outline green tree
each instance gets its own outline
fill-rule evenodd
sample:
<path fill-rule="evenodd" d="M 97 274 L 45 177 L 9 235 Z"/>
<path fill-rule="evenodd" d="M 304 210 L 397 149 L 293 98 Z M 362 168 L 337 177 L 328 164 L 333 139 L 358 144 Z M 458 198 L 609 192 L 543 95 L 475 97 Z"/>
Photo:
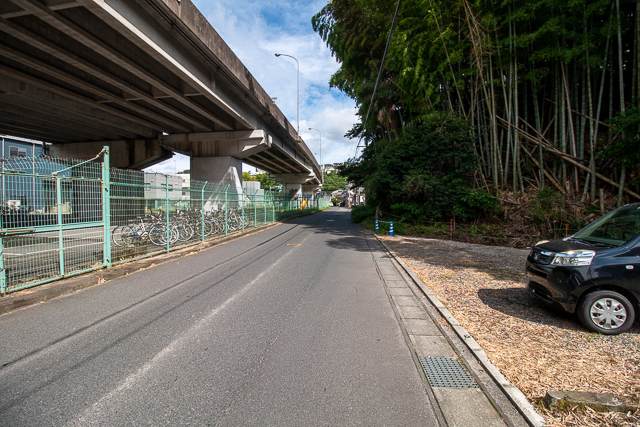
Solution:
<path fill-rule="evenodd" d="M 353 160 L 353 165 L 381 154 L 386 143 L 399 141 L 408 127 L 421 125 L 434 112 L 450 112 L 468 120 L 479 132 L 471 150 L 479 156 L 478 181 L 484 188 L 522 190 L 529 183 L 539 189 L 552 185 L 565 198 L 594 197 L 596 186 L 607 185 L 636 197 L 626 186 L 640 189 L 637 179 L 625 181 L 625 157 L 596 157 L 599 147 L 615 146 L 616 132 L 608 132 L 603 122 L 624 114 L 630 99 L 640 98 L 640 76 L 638 70 L 640 59 L 640 5 L 632 0 L 513 0 L 502 2 L 447 0 L 404 0 L 391 41 L 375 100 L 372 95 L 397 0 L 331 0 L 312 20 L 313 27 L 328 45 L 341 65 L 329 82 L 356 101 L 362 121 L 347 134 L 379 147 Z"/>
<path fill-rule="evenodd" d="M 260 189 L 270 189 L 271 187 L 275 187 L 281 185 L 277 182 L 269 179 L 267 173 L 264 173 L 253 175 L 243 171 L 242 176 L 243 181 L 256 181 L 260 182 Z"/>
<path fill-rule="evenodd" d="M 324 182 L 322 188 L 322 192 L 330 192 L 338 190 L 342 190 L 346 189 L 346 182 L 347 182 L 345 177 L 341 176 L 339 172 L 334 172 L 330 173 L 324 173 Z"/>
<path fill-rule="evenodd" d="M 339 170 L 348 180 L 366 186 L 367 204 L 378 207 L 381 211 L 405 218 L 437 220 L 454 217 L 464 220 L 476 218 L 487 212 L 495 211 L 498 201 L 483 190 L 473 190 L 473 174 L 479 166 L 478 156 L 473 153 L 473 146 L 476 136 L 467 121 L 447 113 L 434 113 L 424 119 L 423 124 L 407 126 L 401 137 L 392 143 L 370 145 L 364 151 L 362 159 L 358 162 L 352 161 L 339 166 Z"/>

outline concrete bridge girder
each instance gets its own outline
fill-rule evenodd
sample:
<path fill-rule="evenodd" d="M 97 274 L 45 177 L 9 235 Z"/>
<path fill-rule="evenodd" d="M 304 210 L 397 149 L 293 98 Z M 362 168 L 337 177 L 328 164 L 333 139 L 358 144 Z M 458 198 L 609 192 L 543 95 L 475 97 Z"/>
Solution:
<path fill-rule="evenodd" d="M 218 158 L 224 160 L 216 161 L 195 160 L 194 169 L 201 170 L 201 178 L 235 179 L 231 167 L 241 180 L 241 163 L 238 169 L 238 160 L 271 173 L 288 174 L 315 171 L 312 182 L 318 184 L 321 171 L 311 152 L 290 123 L 239 59 L 190 0 L 6 0 L 0 2 L 0 97 L 0 132 L 52 142 L 49 155 L 83 157 L 99 152 L 107 144 L 114 154 L 113 167 L 141 169 L 173 157 L 171 151 L 187 154 L 194 159 Z M 224 168 L 222 172 L 211 172 L 213 165 Z"/>
<path fill-rule="evenodd" d="M 224 184 L 241 188 L 242 162 L 253 165 L 269 172 L 277 171 L 285 173 L 274 174 L 276 180 L 289 184 L 301 184 L 316 177 L 306 163 L 304 158 L 299 158 L 296 152 L 288 149 L 282 144 L 275 143 L 270 135 L 263 130 L 249 130 L 245 131 L 215 132 L 166 135 L 160 137 L 161 145 L 167 149 L 191 156 L 191 175 L 193 179 Z"/>
<path fill-rule="evenodd" d="M 238 159 L 242 159 L 261 152 L 271 147 L 271 137 L 261 130 L 248 130 L 250 131 L 217 132 L 182 134 L 164 135 L 160 137 L 161 144 L 165 147 L 176 152 L 187 155 L 193 158 L 206 157 L 222 157 L 231 156 Z"/>
<path fill-rule="evenodd" d="M 56 144 L 48 146 L 48 154 L 53 157 L 91 158 L 101 151 L 104 146 L 109 146 L 111 155 L 110 163 L 112 167 L 127 169 L 134 169 L 139 170 L 169 159 L 173 156 L 172 152 L 162 147 L 157 139 L 139 139 L 135 140 L 128 140 L 106 141 L 101 142 L 69 143 Z"/>
<path fill-rule="evenodd" d="M 283 184 L 283 193 L 292 199 L 301 196 L 304 194 L 313 194 L 319 186 L 315 184 L 304 184 L 315 179 L 315 175 L 312 171 L 308 173 L 275 174 L 269 174 L 269 178 L 274 180 Z"/>

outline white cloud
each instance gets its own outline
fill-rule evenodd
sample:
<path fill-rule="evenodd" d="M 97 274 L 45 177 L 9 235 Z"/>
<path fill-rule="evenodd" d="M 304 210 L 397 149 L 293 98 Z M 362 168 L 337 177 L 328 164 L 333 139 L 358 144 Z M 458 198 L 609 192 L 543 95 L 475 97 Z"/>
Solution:
<path fill-rule="evenodd" d="M 300 62 L 300 133 L 313 153 L 319 152 L 319 134 L 314 131 L 308 131 L 309 126 L 322 131 L 322 156 L 325 163 L 333 163 L 345 161 L 354 154 L 354 141 L 347 140 L 344 135 L 354 125 L 354 102 L 333 88 L 330 92 L 328 83 L 332 74 L 338 69 L 338 65 L 319 35 L 312 30 L 310 18 L 326 4 L 326 0 L 303 1 L 247 0 L 194 0 L 194 3 L 271 97 L 277 97 L 276 103 L 292 124 L 296 126 L 297 104 L 297 70 L 295 60 L 285 57 L 275 57 L 275 52 L 293 56 Z M 173 172 L 175 166 L 173 159 L 153 167 L 154 171 Z M 178 171 L 188 168 L 188 157 L 175 155 Z"/>

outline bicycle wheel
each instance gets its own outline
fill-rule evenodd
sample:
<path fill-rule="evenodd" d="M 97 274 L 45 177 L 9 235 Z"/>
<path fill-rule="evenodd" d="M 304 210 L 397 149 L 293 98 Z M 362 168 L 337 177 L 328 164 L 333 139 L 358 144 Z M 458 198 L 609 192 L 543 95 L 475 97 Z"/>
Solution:
<path fill-rule="evenodd" d="M 203 233 L 202 234 L 206 237 L 210 235 L 214 232 L 214 226 L 213 222 L 209 220 L 205 220 L 203 223 L 204 227 L 202 228 L 202 225 L 201 228 L 203 229 Z"/>
<path fill-rule="evenodd" d="M 225 229 L 225 224 L 224 219 L 216 218 L 213 219 L 214 227 L 214 233 L 216 234 L 220 234 L 224 233 Z"/>
<path fill-rule="evenodd" d="M 125 226 L 116 226 L 112 231 L 111 235 L 112 243 L 117 246 L 121 247 L 126 246 L 126 245 L 122 239 L 122 230 Z"/>
<path fill-rule="evenodd" d="M 137 235 L 136 230 L 129 226 L 122 226 L 121 232 L 120 235 L 121 240 L 124 244 L 124 246 L 128 246 L 132 245 L 136 241 Z"/>
<path fill-rule="evenodd" d="M 157 246 L 166 246 L 166 227 L 157 225 L 151 227 L 148 233 L 148 237 L 151 242 L 152 243 Z"/>
<path fill-rule="evenodd" d="M 177 239 L 178 241 L 182 241 L 185 242 L 189 240 L 193 237 L 194 233 L 194 230 L 192 226 L 186 223 L 182 222 L 182 223 L 177 224 L 176 223 L 175 228 L 178 234 Z"/>
<path fill-rule="evenodd" d="M 205 237 L 210 235 L 213 231 L 214 230 L 214 226 L 209 220 L 205 220 L 203 221 L 194 221 L 194 223 L 193 227 L 195 232 L 195 236 L 196 238 L 200 238 L 204 235 Z"/>

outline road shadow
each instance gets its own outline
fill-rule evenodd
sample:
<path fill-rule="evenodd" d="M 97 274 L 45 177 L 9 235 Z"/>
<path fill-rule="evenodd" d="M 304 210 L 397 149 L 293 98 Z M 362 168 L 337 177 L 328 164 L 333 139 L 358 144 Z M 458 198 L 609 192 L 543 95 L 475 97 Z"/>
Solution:
<path fill-rule="evenodd" d="M 321 234 L 331 236 L 324 241 L 329 247 L 342 250 L 351 250 L 359 252 L 369 252 L 370 248 L 366 241 L 364 234 L 371 234 L 371 232 L 359 224 L 352 223 L 350 217 L 350 210 L 345 208 L 334 208 L 313 215 L 296 218 L 286 221 L 287 224 L 294 224 L 307 229 L 317 234 Z"/>

